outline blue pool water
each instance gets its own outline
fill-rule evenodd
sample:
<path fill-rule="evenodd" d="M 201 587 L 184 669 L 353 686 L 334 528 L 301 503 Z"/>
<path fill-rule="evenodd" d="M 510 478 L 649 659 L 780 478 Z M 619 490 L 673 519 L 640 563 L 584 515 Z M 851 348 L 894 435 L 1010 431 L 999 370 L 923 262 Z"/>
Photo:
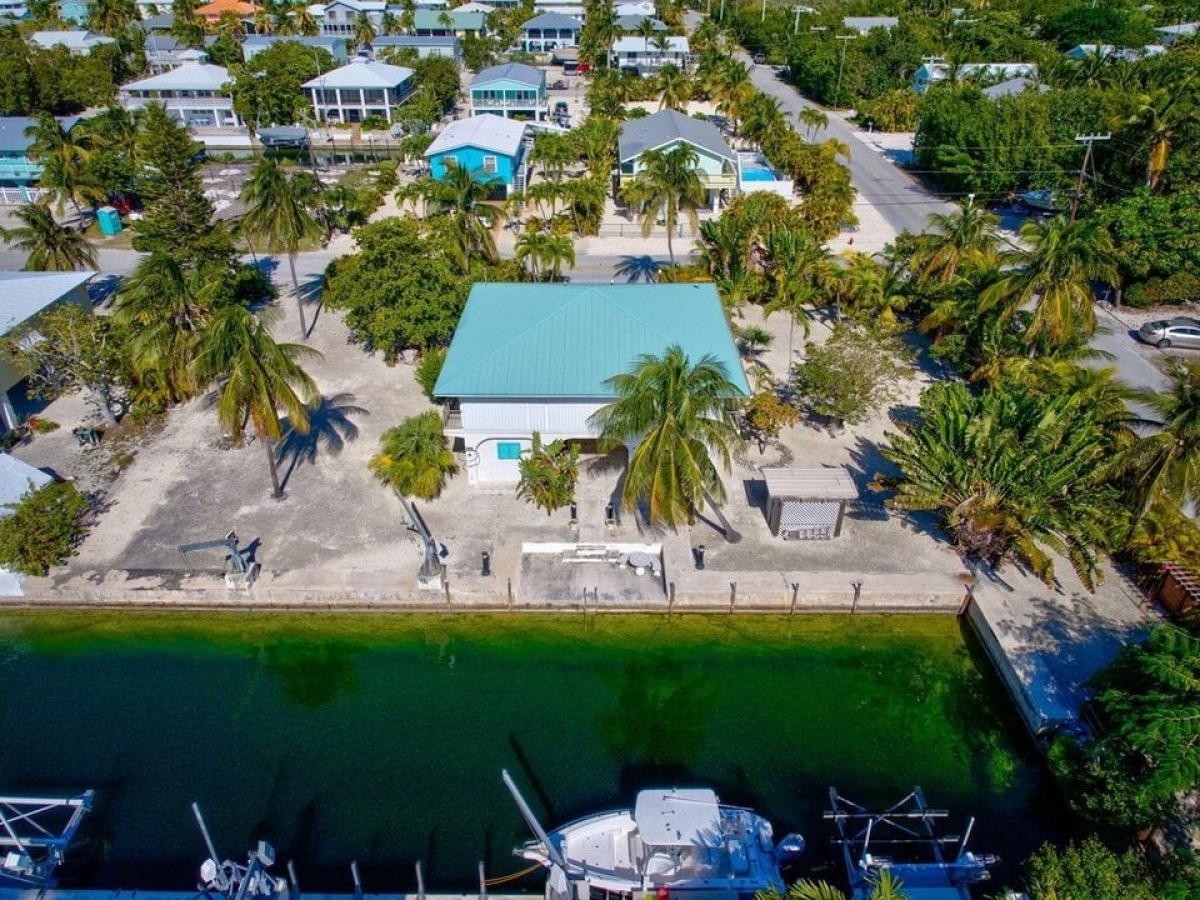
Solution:
<path fill-rule="evenodd" d="M 742 173 L 742 181 L 773 181 L 777 180 L 777 174 L 768 168 L 759 166 L 743 168 Z"/>

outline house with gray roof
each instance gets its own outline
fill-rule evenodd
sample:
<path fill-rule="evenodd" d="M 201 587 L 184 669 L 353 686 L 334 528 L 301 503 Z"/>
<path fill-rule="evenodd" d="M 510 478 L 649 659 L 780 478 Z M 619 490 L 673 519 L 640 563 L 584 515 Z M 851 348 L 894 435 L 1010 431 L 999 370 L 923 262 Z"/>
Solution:
<path fill-rule="evenodd" d="M 306 47 L 328 51 L 336 63 L 345 63 L 348 57 L 347 48 L 347 40 L 343 37 L 331 35 L 302 36 L 296 35 L 259 35 L 247 35 L 242 44 L 243 61 L 248 63 L 259 53 L 279 43 L 288 42 L 298 43 Z"/>
<path fill-rule="evenodd" d="M 890 31 L 898 26 L 899 20 L 896 16 L 849 16 L 843 18 L 842 23 L 844 28 L 864 35 L 877 28 L 881 28 L 885 30 Z"/>
<path fill-rule="evenodd" d="M 635 14 L 631 15 L 617 16 L 616 24 L 619 31 L 626 34 L 639 32 L 643 22 L 648 21 L 652 30 L 656 32 L 663 32 L 668 30 L 666 24 L 652 15 Z"/>
<path fill-rule="evenodd" d="M 37 186 L 43 170 L 42 164 L 29 159 L 28 150 L 34 139 L 26 134 L 27 130 L 37 125 L 37 119 L 30 117 L 0 117 L 0 205 L 20 205 L 39 199 L 45 194 L 44 190 Z M 80 121 L 81 117 L 58 117 L 61 127 L 70 132 Z"/>
<path fill-rule="evenodd" d="M 192 58 L 186 53 L 181 53 L 182 64 L 165 72 L 125 84 L 120 88 L 118 96 L 122 106 L 131 112 L 154 102 L 162 104 L 168 113 L 186 126 L 221 128 L 241 128 L 243 124 L 234 109 L 228 88 L 230 77 L 226 67 L 209 64 L 203 52 L 195 51 L 196 58 Z"/>
<path fill-rule="evenodd" d="M 114 38 L 103 35 L 98 35 L 86 30 L 63 30 L 59 31 L 36 31 L 29 38 L 30 42 L 43 49 L 50 50 L 60 46 L 65 48 L 73 55 L 87 55 L 95 47 L 117 43 Z"/>
<path fill-rule="evenodd" d="M 445 411 L 445 433 L 465 454 L 469 484 L 515 483 L 519 475 L 518 462 L 531 446 L 534 430 L 544 442 L 560 440 L 579 444 L 585 452 L 595 452 L 600 429 L 591 416 L 615 396 L 606 380 L 631 368 L 641 355 L 658 355 L 677 344 L 692 362 L 710 355 L 723 365 L 736 388 L 748 396 L 750 389 L 717 292 L 713 284 L 477 283 L 472 289 L 433 392 Z"/>
<path fill-rule="evenodd" d="M 526 21 L 521 27 L 522 33 L 521 46 L 524 51 L 530 53 L 542 53 L 565 47 L 577 47 L 582 21 L 557 12 L 544 12 Z"/>
<path fill-rule="evenodd" d="M 479 72 L 472 80 L 469 88 L 470 114 L 491 113 L 505 117 L 541 121 L 548 119 L 549 112 L 545 70 L 521 63 L 509 63 L 489 67 Z"/>
<path fill-rule="evenodd" d="M 381 117 L 391 124 L 399 106 L 406 101 L 415 89 L 412 69 L 380 62 L 361 57 L 357 57 L 347 64 L 310 80 L 303 85 L 314 111 L 315 118 L 320 122 L 358 123 L 369 117 Z"/>
<path fill-rule="evenodd" d="M 433 56 L 449 58 L 461 63 L 463 55 L 461 40 L 453 36 L 382 35 L 377 37 L 372 44 L 376 58 L 387 60 L 389 53 L 395 52 L 412 51 L 419 60 Z"/>
<path fill-rule="evenodd" d="M 982 93 L 991 100 L 1023 93 L 1028 90 L 1043 92 L 1050 90 L 1049 86 L 1024 77 L 1016 77 L 982 89 Z"/>
<path fill-rule="evenodd" d="M 913 89 L 916 94 L 924 94 L 933 85 L 948 80 L 953 76 L 958 83 L 974 83 L 983 87 L 1018 78 L 1036 79 L 1038 75 L 1038 68 L 1035 64 L 1023 62 L 1005 63 L 966 63 L 953 67 L 948 63 L 928 62 L 919 67 L 914 75 Z"/>
<path fill-rule="evenodd" d="M 95 272 L 21 272 L 0 271 L 0 337 L 17 335 L 39 315 L 56 306 L 71 303 L 90 311 L 91 305 L 86 286 Z M 9 394 L 24 382 L 24 376 L 5 358 L 0 357 L 0 423 L 6 431 L 21 423 Z"/>
<path fill-rule="evenodd" d="M 727 199 L 738 190 L 738 164 L 736 155 L 730 148 L 718 128 L 710 122 L 692 118 L 675 110 L 665 109 L 644 118 L 626 120 L 621 127 L 618 144 L 619 180 L 622 185 L 634 180 L 645 167 L 645 154 L 649 151 L 670 151 L 680 146 L 689 146 L 696 153 L 696 172 L 708 192 L 709 205 L 715 210 L 723 197 Z"/>

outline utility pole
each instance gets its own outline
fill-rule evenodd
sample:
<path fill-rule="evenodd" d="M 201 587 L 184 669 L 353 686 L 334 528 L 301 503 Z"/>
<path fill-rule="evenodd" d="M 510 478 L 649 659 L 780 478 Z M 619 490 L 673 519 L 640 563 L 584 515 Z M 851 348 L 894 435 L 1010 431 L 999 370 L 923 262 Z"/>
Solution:
<path fill-rule="evenodd" d="M 835 35 L 835 39 L 842 41 L 842 50 L 838 73 L 837 83 L 833 100 L 836 104 L 840 95 L 840 85 L 841 85 L 847 47 L 849 41 L 855 39 L 858 35 Z"/>
<path fill-rule="evenodd" d="M 1085 152 L 1079 172 L 1076 188 L 1071 201 L 1069 221 L 1073 223 L 1076 218 L 1079 203 L 1082 197 L 1082 190 L 1088 167 L 1092 166 L 1092 175 L 1095 175 L 1093 152 L 1094 143 L 1098 141 L 1109 141 L 1112 134 L 1106 133 L 1104 134 L 1096 134 L 1076 135 L 1074 140 L 1085 145 Z"/>

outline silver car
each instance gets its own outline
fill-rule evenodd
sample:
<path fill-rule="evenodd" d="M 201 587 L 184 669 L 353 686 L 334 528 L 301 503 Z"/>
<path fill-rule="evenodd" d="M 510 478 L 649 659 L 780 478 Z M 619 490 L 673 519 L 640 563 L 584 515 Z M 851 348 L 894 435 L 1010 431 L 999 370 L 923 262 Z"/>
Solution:
<path fill-rule="evenodd" d="M 1145 323 L 1139 328 L 1137 335 L 1140 340 L 1163 349 L 1170 347 L 1191 348 L 1200 349 L 1200 320 L 1186 317 L 1179 317 L 1166 320 L 1161 320 Z"/>

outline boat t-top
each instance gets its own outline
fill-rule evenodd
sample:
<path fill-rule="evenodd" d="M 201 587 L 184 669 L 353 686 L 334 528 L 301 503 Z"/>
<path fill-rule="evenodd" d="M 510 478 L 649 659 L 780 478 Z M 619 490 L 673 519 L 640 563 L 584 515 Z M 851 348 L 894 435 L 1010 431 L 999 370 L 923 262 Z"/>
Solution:
<path fill-rule="evenodd" d="M 682 892 L 691 900 L 734 900 L 767 889 L 785 890 L 779 867 L 804 851 L 804 840 L 798 835 L 789 835 L 777 845 L 769 821 L 749 809 L 721 804 L 713 791 L 705 788 L 643 790 L 637 796 L 634 807 L 587 816 L 548 833 L 540 825 L 507 772 L 503 773 L 505 783 L 537 839 L 517 848 L 516 854 L 549 868 L 546 900 L 584 900 L 609 894 L 640 900 L 651 894 L 658 900 Z"/>

